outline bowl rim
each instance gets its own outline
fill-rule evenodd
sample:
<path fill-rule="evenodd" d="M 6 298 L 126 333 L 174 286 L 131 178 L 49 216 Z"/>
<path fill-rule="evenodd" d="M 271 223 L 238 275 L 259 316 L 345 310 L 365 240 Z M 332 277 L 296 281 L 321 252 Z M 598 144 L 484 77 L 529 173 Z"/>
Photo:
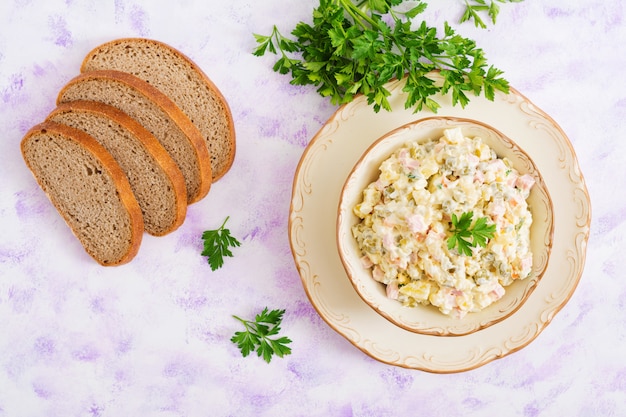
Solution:
<path fill-rule="evenodd" d="M 486 123 L 473 119 L 454 116 L 431 116 L 414 120 L 397 127 L 391 130 L 375 140 L 366 148 L 350 170 L 341 188 L 336 214 L 335 235 L 337 250 L 340 260 L 347 277 L 355 291 L 366 305 L 393 324 L 410 332 L 428 335 L 450 337 L 458 337 L 474 333 L 501 322 L 512 315 L 524 305 L 540 282 L 546 272 L 554 240 L 554 208 L 552 199 L 544 179 L 530 155 L 512 139 L 497 129 Z M 412 326 L 396 319 L 393 315 L 380 307 L 371 303 L 359 288 L 345 258 L 345 253 L 339 231 L 342 221 L 342 209 L 347 187 L 356 170 L 360 168 L 370 153 L 385 140 L 413 126 L 434 120 L 440 120 L 452 123 L 465 124 L 472 124 L 492 132 L 499 138 L 510 144 L 513 149 L 524 157 L 532 167 L 536 175 L 535 180 L 545 195 L 548 208 L 548 225 L 549 229 L 545 235 L 546 239 L 546 260 L 537 274 L 521 300 L 512 308 L 502 315 L 481 324 L 470 330 L 457 332 L 449 331 L 440 328 L 434 329 L 426 329 Z M 396 150 L 411 140 L 397 144 L 391 152 L 386 155 L 387 159 Z M 432 305 L 420 305 L 413 308 L 433 308 Z M 444 317 L 460 322 L 464 319 L 458 319 L 444 315 L 439 312 Z M 442 127 L 442 130 L 457 127 L 453 125 L 449 127 Z M 497 301 L 488 307 L 497 304 Z"/>

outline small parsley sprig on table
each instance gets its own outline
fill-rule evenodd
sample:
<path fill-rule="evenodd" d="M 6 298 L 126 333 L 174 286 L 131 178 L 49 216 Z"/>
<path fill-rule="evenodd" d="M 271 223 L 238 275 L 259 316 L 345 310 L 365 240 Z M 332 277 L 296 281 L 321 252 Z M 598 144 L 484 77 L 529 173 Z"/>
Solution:
<path fill-rule="evenodd" d="M 496 230 L 495 224 L 487 224 L 488 217 L 478 218 L 472 226 L 473 216 L 473 212 L 463 212 L 459 218 L 454 213 L 451 220 L 452 226 L 450 230 L 452 234 L 447 241 L 447 245 L 448 249 L 452 249 L 456 247 L 460 254 L 468 256 L 472 255 L 472 248 L 478 246 L 485 247 L 489 239 L 493 238 Z"/>
<path fill-rule="evenodd" d="M 460 20 L 461 23 L 468 21 L 474 21 L 475 27 L 486 28 L 487 26 L 481 17 L 481 14 L 486 12 L 492 23 L 495 24 L 500 10 L 498 3 L 517 3 L 525 0 L 489 0 L 489 4 L 487 4 L 487 0 L 465 0 L 466 8 Z"/>
<path fill-rule="evenodd" d="M 483 50 L 477 47 L 475 42 L 458 35 L 446 21 L 442 36 L 424 21 L 415 29 L 412 20 L 426 9 L 427 1 L 413 1 L 409 10 L 401 11 L 399 7 L 406 0 L 320 0 L 318 7 L 314 9 L 312 25 L 301 21 L 290 34 L 296 39 L 285 37 L 275 25 L 270 35 L 253 34 L 258 44 L 253 54 L 261 57 L 268 51 L 279 56 L 272 69 L 282 74 L 291 73 L 293 85 L 314 85 L 321 96 L 330 98 L 332 104 L 346 104 L 358 94 L 363 94 L 376 111 L 392 109 L 388 99 L 390 93 L 384 85 L 395 78 L 407 80 L 402 90 L 407 94 L 405 108 L 419 111 L 425 106 L 435 113 L 441 105 L 432 98 L 435 94 L 451 92 L 453 105 L 467 106 L 469 99 L 468 94 L 483 95 L 492 101 L 496 90 L 509 92 L 509 83 L 500 76 L 504 73 L 493 66 L 488 66 Z M 428 74 L 438 70 L 444 82 L 439 86 Z M 466 3 L 475 12 L 475 7 Z"/>
<path fill-rule="evenodd" d="M 229 229 L 225 228 L 226 223 L 230 217 L 228 215 L 221 226 L 215 230 L 210 230 L 203 232 L 202 237 L 204 244 L 204 249 L 200 255 L 208 257 L 208 262 L 213 272 L 223 266 L 225 256 L 232 257 L 233 255 L 229 248 L 234 247 L 239 247 L 240 243 L 236 238 L 232 236 Z"/>
<path fill-rule="evenodd" d="M 291 349 L 287 345 L 292 342 L 287 336 L 277 337 L 272 337 L 278 335 L 285 310 L 278 309 L 270 311 L 265 307 L 263 311 L 255 317 L 254 321 L 243 319 L 237 316 L 232 316 L 244 325 L 245 330 L 236 332 L 230 340 L 237 345 L 241 352 L 243 357 L 247 356 L 256 349 L 257 355 L 262 358 L 269 364 L 274 354 L 281 358 L 291 353 Z"/>

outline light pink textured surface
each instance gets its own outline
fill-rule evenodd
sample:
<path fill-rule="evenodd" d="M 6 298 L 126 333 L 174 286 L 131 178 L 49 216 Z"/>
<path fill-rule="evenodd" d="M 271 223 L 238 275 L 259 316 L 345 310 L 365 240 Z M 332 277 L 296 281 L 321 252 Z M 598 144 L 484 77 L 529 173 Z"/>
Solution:
<path fill-rule="evenodd" d="M 490 62 L 504 71 L 509 83 L 555 119 L 572 141 L 592 199 L 593 218 L 585 271 L 573 298 L 536 340 L 516 353 L 464 374 L 438 375 L 388 366 L 367 357 L 324 323 L 311 306 L 303 290 L 289 248 L 287 225 L 292 179 L 304 147 L 335 109 L 312 89 L 290 86 L 288 77 L 272 72 L 273 59 L 253 57 L 254 33 L 269 33 L 274 22 L 287 34 L 299 20 L 309 21 L 316 1 L 265 0 L 199 1 L 62 1 L 5 0 L 0 3 L 0 254 L 0 416 L 397 416 L 401 415 L 528 416 L 623 416 L 626 412 L 626 281 L 624 272 L 626 196 L 623 190 L 626 167 L 626 84 L 624 80 L 626 29 L 624 4 L 621 0 L 581 1 L 527 0 L 523 3 L 503 4 L 498 24 L 482 31 L 468 24 L 454 26 L 484 49 Z M 37 185 L 22 161 L 18 145 L 25 131 L 52 111 L 58 90 L 77 73 L 84 54 L 103 41 L 126 36 L 147 36 L 170 44 L 190 56 L 219 87 L 231 106 L 237 132 L 237 156 L 231 171 L 213 187 L 207 198 L 190 207 L 185 224 L 173 234 L 157 238 L 146 235 L 135 261 L 118 268 L 102 268 L 89 258 Z M 255 357 L 243 358 L 229 337 L 240 328 L 231 315 L 252 316 L 266 306 L 286 309 L 282 331 L 293 339 L 293 354 L 268 364 Z M 201 231 L 219 226 L 227 215 L 231 232 L 243 242 L 220 270 L 212 273 L 201 253 Z M 462 10 L 461 1 L 431 2 L 426 16 L 434 26 L 456 21 Z"/>

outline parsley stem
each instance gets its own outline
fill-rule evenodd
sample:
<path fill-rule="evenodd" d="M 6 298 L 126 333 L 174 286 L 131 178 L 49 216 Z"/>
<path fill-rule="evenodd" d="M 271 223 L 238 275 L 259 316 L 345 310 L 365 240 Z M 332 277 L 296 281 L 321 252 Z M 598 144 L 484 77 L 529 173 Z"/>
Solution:
<path fill-rule="evenodd" d="M 253 322 L 252 321 L 243 319 L 235 315 L 231 316 L 243 324 L 246 331 L 246 332 L 251 333 L 256 333 L 252 327 Z"/>
<path fill-rule="evenodd" d="M 283 49 L 281 45 L 281 41 L 284 37 L 283 36 L 278 29 L 278 28 L 275 24 L 273 27 L 272 33 L 270 37 L 271 39 L 272 37 L 275 39 L 276 43 L 279 47 L 278 49 L 279 49 L 283 58 L 288 58 L 286 53 L 284 49 Z"/>
<path fill-rule="evenodd" d="M 396 14 L 393 9 L 390 8 L 389 11 L 389 13 L 392 17 L 395 23 L 396 22 L 400 21 L 400 19 Z"/>
<path fill-rule="evenodd" d="M 364 22 L 370 23 L 371 27 L 377 30 L 381 30 L 380 29 L 376 21 L 375 21 L 366 13 L 358 7 L 356 7 L 352 0 L 338 0 L 339 5 L 342 5 L 345 9 L 355 21 L 357 23 L 366 29 L 367 27 Z"/>
<path fill-rule="evenodd" d="M 222 224 L 219 229 L 223 229 L 230 216 L 227 216 Z"/>
<path fill-rule="evenodd" d="M 235 315 L 232 316 L 232 317 L 241 322 L 244 326 L 247 332 L 248 331 L 250 330 L 250 328 L 248 324 L 249 323 L 248 320 L 243 319 Z"/>

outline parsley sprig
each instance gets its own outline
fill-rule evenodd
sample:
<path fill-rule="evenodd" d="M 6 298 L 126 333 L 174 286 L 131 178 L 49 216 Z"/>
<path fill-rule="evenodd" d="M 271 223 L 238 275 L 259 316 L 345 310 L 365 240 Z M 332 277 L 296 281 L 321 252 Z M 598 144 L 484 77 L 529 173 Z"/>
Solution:
<path fill-rule="evenodd" d="M 270 311 L 265 307 L 263 311 L 255 317 L 254 321 L 243 319 L 237 316 L 232 316 L 244 325 L 246 331 L 237 331 L 230 340 L 237 345 L 241 352 L 243 357 L 247 356 L 256 349 L 257 355 L 262 358 L 269 364 L 274 354 L 281 358 L 291 353 L 291 349 L 286 345 L 292 342 L 288 337 L 284 336 L 280 337 L 272 337 L 278 335 L 285 310 L 278 309 Z"/>
<path fill-rule="evenodd" d="M 466 8 L 460 20 L 461 23 L 468 21 L 473 21 L 476 27 L 484 28 L 488 27 L 480 16 L 486 12 L 492 23 L 495 24 L 500 10 L 498 3 L 517 3 L 525 0 L 489 0 L 489 4 L 486 0 L 465 0 Z"/>
<path fill-rule="evenodd" d="M 275 25 L 270 35 L 254 35 L 258 44 L 253 53 L 261 57 L 268 51 L 279 56 L 272 69 L 282 74 L 291 74 L 293 85 L 314 85 L 321 96 L 330 98 L 332 104 L 347 104 L 358 94 L 363 94 L 377 113 L 381 109 L 392 110 L 388 98 L 390 94 L 384 85 L 394 78 L 407 78 L 403 90 L 407 95 L 405 107 L 417 112 L 425 106 L 435 113 L 441 105 L 431 97 L 437 93 L 445 94 L 451 92 L 453 104 L 468 105 L 468 94 L 483 95 L 492 101 L 496 90 L 509 92 L 509 83 L 501 77 L 504 72 L 487 64 L 484 52 L 471 40 L 458 35 L 446 21 L 442 36 L 424 21 L 414 30 L 413 19 L 426 9 L 427 1 L 413 1 L 410 9 L 401 12 L 399 7 L 405 0 L 334 0 L 320 0 L 318 7 L 313 10 L 313 24 L 299 22 L 291 33 L 295 40 L 283 35 Z M 437 84 L 428 74 L 437 69 L 443 78 L 443 84 Z"/>
<path fill-rule="evenodd" d="M 200 255 L 208 257 L 208 262 L 213 272 L 223 266 L 225 256 L 232 257 L 233 255 L 229 248 L 234 247 L 239 247 L 240 243 L 236 238 L 232 236 L 229 229 L 225 228 L 226 223 L 230 217 L 228 215 L 221 226 L 215 230 L 210 230 L 203 232 L 202 237 L 204 244 L 204 249 Z"/>
<path fill-rule="evenodd" d="M 472 247 L 480 246 L 485 247 L 489 239 L 493 238 L 496 228 L 495 224 L 487 224 L 488 217 L 482 217 L 477 219 L 472 226 L 473 216 L 473 212 L 463 212 L 459 218 L 454 214 L 452 214 L 452 226 L 450 230 L 452 234 L 447 241 L 447 245 L 448 249 L 452 249 L 456 247 L 460 254 L 472 256 Z"/>

